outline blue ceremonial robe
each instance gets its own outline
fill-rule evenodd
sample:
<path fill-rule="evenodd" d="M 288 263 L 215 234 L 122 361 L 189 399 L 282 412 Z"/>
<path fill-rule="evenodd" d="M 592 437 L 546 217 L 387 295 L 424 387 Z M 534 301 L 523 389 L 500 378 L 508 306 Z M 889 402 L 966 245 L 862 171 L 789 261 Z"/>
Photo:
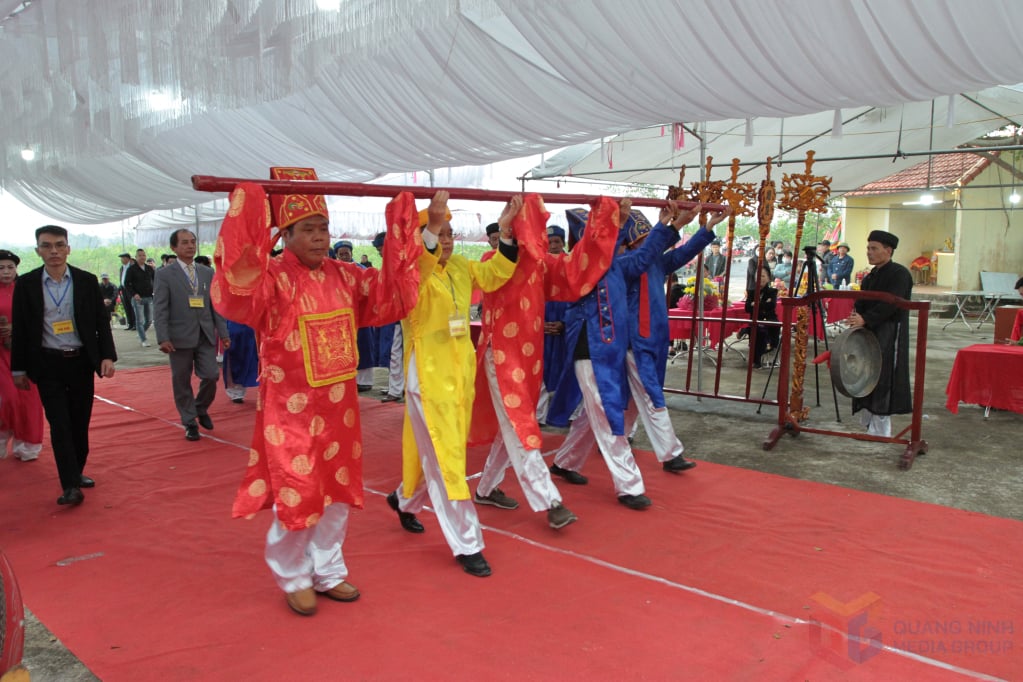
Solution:
<path fill-rule="evenodd" d="M 699 254 L 715 237 L 713 231 L 701 228 L 681 247 L 669 250 L 651 262 L 644 275 L 629 283 L 628 292 L 630 341 L 640 377 L 655 407 L 662 409 L 665 405 L 663 390 L 667 360 L 669 339 L 669 323 L 664 291 L 664 284 L 667 274 L 681 268 Z M 649 310 L 649 325 L 641 324 L 641 288 L 645 285 L 647 294 L 647 306 Z"/>
<path fill-rule="evenodd" d="M 603 406 L 610 428 L 615 435 L 624 435 L 624 412 L 629 400 L 629 391 L 625 362 L 629 344 L 630 312 L 628 306 L 628 285 L 634 280 L 638 280 L 653 261 L 678 239 L 678 232 L 658 222 L 639 249 L 616 254 L 608 271 L 591 292 L 568 307 L 565 319 L 565 342 L 566 352 L 562 374 L 556 381 L 547 423 L 554 426 L 567 426 L 571 416 L 582 397 L 574 371 L 575 354 L 580 335 L 585 328 L 588 351 Z"/>

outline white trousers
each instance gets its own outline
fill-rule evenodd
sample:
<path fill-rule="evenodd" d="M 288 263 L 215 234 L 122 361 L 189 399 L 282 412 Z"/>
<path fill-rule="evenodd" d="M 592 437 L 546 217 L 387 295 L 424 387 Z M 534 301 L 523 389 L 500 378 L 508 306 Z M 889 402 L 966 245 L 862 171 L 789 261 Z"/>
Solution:
<path fill-rule="evenodd" d="M 291 593 L 311 587 L 318 591 L 327 591 L 344 581 L 348 574 L 342 552 L 342 546 L 347 532 L 350 508 L 347 504 L 335 503 L 326 508 L 317 525 L 301 530 L 288 530 L 280 522 L 273 506 L 274 520 L 266 536 L 265 559 L 273 574 L 278 585 L 284 592 Z"/>
<path fill-rule="evenodd" d="M 400 323 L 394 325 L 394 333 L 389 361 L 388 384 L 388 395 L 396 397 L 400 397 L 404 391 L 405 386 L 402 327 Z"/>
<path fill-rule="evenodd" d="M 13 437 L 13 431 L 0 431 L 0 459 L 6 458 L 8 451 L 8 444 L 10 444 L 11 453 L 17 458 L 23 461 L 37 460 L 42 448 L 42 443 L 33 444 Z"/>
<path fill-rule="evenodd" d="M 241 385 L 235 386 L 229 386 L 225 388 L 225 392 L 227 396 L 233 400 L 238 399 L 244 399 L 246 392 L 246 387 Z"/>
<path fill-rule="evenodd" d="M 573 421 L 565 440 L 554 456 L 554 464 L 565 469 L 579 472 L 593 449 L 594 443 L 598 446 L 610 472 L 617 495 L 638 495 L 646 492 L 643 481 L 626 436 L 613 434 L 604 411 L 592 367 L 592 361 L 587 359 L 574 361 L 574 369 L 582 393 L 583 409 Z"/>
<path fill-rule="evenodd" d="M 872 435 L 886 437 L 891 437 L 892 432 L 890 415 L 876 415 L 866 409 L 862 409 L 859 413 L 860 422 L 863 427 L 867 429 L 867 434 Z"/>
<path fill-rule="evenodd" d="M 541 382 L 541 387 L 537 407 L 536 415 L 538 423 L 545 423 L 550 404 L 552 393 L 548 391 L 545 384 Z"/>
<path fill-rule="evenodd" d="M 500 391 L 491 347 L 487 346 L 484 356 L 484 365 L 491 397 L 499 425 L 499 431 L 493 443 L 477 487 L 477 493 L 482 496 L 488 495 L 503 481 L 505 469 L 511 464 L 532 511 L 544 511 L 561 502 L 561 496 L 553 481 L 539 449 L 526 449 L 522 444 L 507 414 Z"/>
<path fill-rule="evenodd" d="M 423 479 L 410 498 L 404 498 L 402 484 L 396 491 L 401 511 L 416 514 L 422 511 L 428 498 L 432 506 L 443 534 L 455 556 L 480 552 L 484 547 L 481 528 L 474 504 L 471 500 L 450 500 L 426 422 L 417 372 L 416 355 L 414 350 L 409 357 L 406 387 L 406 408 L 414 434 L 423 473 Z"/>
<path fill-rule="evenodd" d="M 372 386 L 374 379 L 374 368 L 372 367 L 357 370 L 356 377 L 356 381 L 357 385 L 367 386 L 366 385 Z"/>
<path fill-rule="evenodd" d="M 627 352 L 626 360 L 628 379 L 633 400 L 625 412 L 625 431 L 631 435 L 635 432 L 637 414 L 639 416 L 658 461 L 665 462 L 683 454 L 685 448 L 675 433 L 667 408 L 656 408 L 653 403 L 640 378 L 637 365 L 631 350 Z"/>

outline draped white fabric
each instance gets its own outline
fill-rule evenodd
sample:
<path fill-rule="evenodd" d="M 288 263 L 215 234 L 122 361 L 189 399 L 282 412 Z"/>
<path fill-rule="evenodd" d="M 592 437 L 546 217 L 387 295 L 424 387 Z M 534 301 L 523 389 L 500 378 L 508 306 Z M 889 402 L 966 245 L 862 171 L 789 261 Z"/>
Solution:
<path fill-rule="evenodd" d="M 338 10 L 319 10 L 316 0 L 25 0 L 0 2 L 0 182 L 6 190 L 39 211 L 74 222 L 103 222 L 211 199 L 189 187 L 191 174 L 266 177 L 268 165 L 314 165 L 323 179 L 366 181 L 390 173 L 488 163 L 520 157 L 661 123 L 792 116 L 841 108 L 894 105 L 1023 81 L 1022 3 L 1017 0 L 686 0 L 345 0 Z M 32 161 L 21 159 L 26 145 L 36 153 Z"/>
<path fill-rule="evenodd" d="M 932 101 L 901 104 L 888 107 L 854 107 L 841 110 L 840 134 L 833 136 L 834 113 L 830 111 L 788 118 L 754 118 L 752 140 L 747 140 L 745 119 L 736 119 L 708 122 L 701 131 L 707 145 L 701 150 L 700 140 L 693 133 L 684 133 L 684 147 L 676 148 L 670 126 L 653 126 L 627 132 L 603 140 L 575 145 L 549 157 L 526 175 L 532 179 L 570 177 L 593 181 L 677 185 L 681 166 L 686 165 L 684 185 L 701 179 L 702 155 L 712 156 L 711 180 L 729 180 L 731 159 L 738 158 L 743 162 L 761 162 L 759 167 L 740 167 L 739 182 L 758 183 L 767 176 L 763 165 L 770 156 L 774 165 L 782 162 L 783 168 L 775 168 L 771 177 L 780 184 L 782 173 L 804 173 L 806 152 L 815 151 L 814 175 L 831 176 L 832 197 L 928 160 L 928 153 L 982 144 L 977 139 L 1009 124 L 1023 122 L 1023 86 L 989 88 L 979 92 L 954 95 L 950 122 L 948 97 Z M 998 147 L 999 141 L 993 140 L 982 150 Z M 1012 144 L 1012 138 L 1005 138 L 1000 144 Z"/>

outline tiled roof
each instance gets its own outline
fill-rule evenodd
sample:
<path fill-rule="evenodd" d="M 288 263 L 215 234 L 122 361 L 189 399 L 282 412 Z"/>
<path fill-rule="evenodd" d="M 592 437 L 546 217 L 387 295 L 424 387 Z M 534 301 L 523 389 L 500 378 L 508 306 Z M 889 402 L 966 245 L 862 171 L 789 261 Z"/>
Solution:
<path fill-rule="evenodd" d="M 989 159 L 970 153 L 934 155 L 931 159 L 889 176 L 867 184 L 844 196 L 862 196 L 894 193 L 913 190 L 918 190 L 929 187 L 937 188 L 968 184 L 980 174 L 990 163 Z M 998 151 L 992 151 L 992 155 L 998 156 Z"/>

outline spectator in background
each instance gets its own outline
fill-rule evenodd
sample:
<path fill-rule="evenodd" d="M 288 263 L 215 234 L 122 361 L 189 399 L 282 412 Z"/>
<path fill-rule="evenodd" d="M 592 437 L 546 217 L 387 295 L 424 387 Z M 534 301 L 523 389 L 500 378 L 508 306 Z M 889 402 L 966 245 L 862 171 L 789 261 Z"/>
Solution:
<path fill-rule="evenodd" d="M 27 391 L 16 389 L 11 373 L 12 319 L 12 304 L 20 257 L 8 250 L 0 250 L 0 459 L 7 458 L 9 446 L 12 454 L 22 461 L 37 460 L 42 447 L 43 431 L 43 410 L 36 385 L 31 383 Z"/>
<path fill-rule="evenodd" d="M 765 265 L 759 272 L 759 308 L 756 310 L 757 293 L 755 288 L 747 289 L 745 305 L 746 312 L 753 318 L 754 312 L 758 322 L 763 321 L 778 322 L 776 307 L 778 290 L 771 285 L 772 271 Z M 757 324 L 753 352 L 753 368 L 758 369 L 772 363 L 767 353 L 772 349 L 777 348 L 780 337 L 780 328 L 776 325 L 767 325 Z"/>
<path fill-rule="evenodd" d="M 196 255 L 194 258 L 194 263 L 197 264 L 212 268 L 212 263 L 209 256 L 201 255 Z"/>
<path fill-rule="evenodd" d="M 837 255 L 833 256 L 827 266 L 828 272 L 828 277 L 827 282 L 837 289 L 843 285 L 848 285 L 851 280 L 854 267 L 854 259 L 848 255 L 849 247 L 847 243 L 842 243 L 837 246 Z"/>
<path fill-rule="evenodd" d="M 223 376 L 226 393 L 233 403 L 243 404 L 247 388 L 259 386 L 259 372 L 258 349 L 254 331 L 251 327 L 226 319 L 229 342 L 223 355 Z"/>
<path fill-rule="evenodd" d="M 126 277 L 126 290 L 134 308 L 136 323 L 136 329 L 141 346 L 148 347 L 147 333 L 153 323 L 153 301 L 155 277 L 155 269 L 152 264 L 153 260 L 146 258 L 146 253 L 144 249 L 139 248 L 136 252 L 135 262 L 129 267 Z"/>
<path fill-rule="evenodd" d="M 357 331 L 358 363 L 356 376 L 357 392 L 366 392 L 372 389 L 374 378 L 374 368 L 377 364 L 377 336 L 376 329 L 371 327 L 360 327 Z M 348 240 L 338 240 L 332 247 L 333 258 L 341 262 L 354 264 L 354 247 L 352 242 Z"/>
<path fill-rule="evenodd" d="M 125 282 L 127 272 L 133 263 L 130 253 L 119 253 L 121 264 L 119 271 L 118 291 L 125 315 L 126 325 L 126 330 L 129 331 L 135 330 L 135 321 L 134 308 L 131 297 L 127 292 Z"/>
<path fill-rule="evenodd" d="M 107 273 L 102 273 L 100 280 L 100 287 L 103 297 L 105 306 L 109 315 L 112 315 L 116 304 L 117 290 L 113 283 L 111 282 Z"/>
<path fill-rule="evenodd" d="M 388 376 L 388 384 L 381 402 L 386 403 L 394 402 L 400 404 L 403 400 L 405 384 L 403 339 L 401 321 L 378 328 L 378 344 L 381 359 L 387 358 Z M 383 251 L 385 243 L 386 232 L 380 232 L 375 235 L 371 245 L 376 249 L 383 263 Z"/>
<path fill-rule="evenodd" d="M 537 410 L 537 422 L 542 425 L 545 421 L 551 395 L 554 381 L 562 373 L 565 355 L 564 342 L 564 316 L 569 302 L 549 300 L 545 302 L 544 322 L 543 382 L 540 388 Z M 552 224 L 547 229 L 549 253 L 557 256 L 565 253 L 566 235 L 564 228 Z"/>
<path fill-rule="evenodd" d="M 725 256 L 721 254 L 721 240 L 716 238 L 710 243 L 711 254 L 705 258 L 704 263 L 708 271 L 711 278 L 723 277 L 725 273 L 727 264 L 727 260 Z"/>
<path fill-rule="evenodd" d="M 791 275 L 793 256 L 791 251 L 785 250 L 781 256 L 781 262 L 777 263 L 773 270 L 773 278 L 782 281 L 787 286 Z"/>
<path fill-rule="evenodd" d="M 816 254 L 818 258 L 818 282 L 822 285 L 829 282 L 828 275 L 828 266 L 833 256 L 831 249 L 831 244 L 828 239 L 824 239 L 817 244 L 816 249 Z"/>
<path fill-rule="evenodd" d="M 351 241 L 347 240 L 339 240 L 333 244 L 333 258 L 341 262 L 352 263 L 354 262 L 353 253 L 353 245 Z"/>
<path fill-rule="evenodd" d="M 491 250 L 484 252 L 481 256 L 480 261 L 486 261 L 493 257 L 497 252 L 498 246 L 500 242 L 500 226 L 496 223 L 490 223 L 485 229 L 488 242 Z"/>
<path fill-rule="evenodd" d="M 373 267 L 373 265 L 366 254 L 363 254 L 360 259 L 360 263 L 359 264 L 363 267 Z"/>

